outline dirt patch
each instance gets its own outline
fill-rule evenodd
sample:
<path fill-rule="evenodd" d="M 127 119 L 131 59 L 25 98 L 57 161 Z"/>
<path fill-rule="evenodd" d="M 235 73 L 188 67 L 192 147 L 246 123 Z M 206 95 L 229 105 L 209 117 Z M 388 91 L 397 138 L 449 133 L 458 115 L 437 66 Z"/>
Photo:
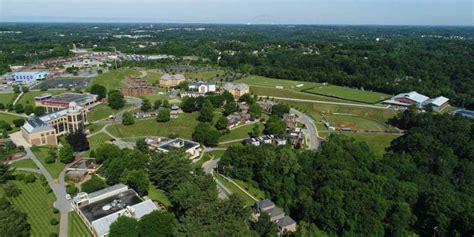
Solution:
<path fill-rule="evenodd" d="M 355 123 L 342 121 L 338 121 L 334 123 L 335 127 L 338 129 L 346 128 L 350 128 L 352 130 L 357 130 L 357 125 Z"/>

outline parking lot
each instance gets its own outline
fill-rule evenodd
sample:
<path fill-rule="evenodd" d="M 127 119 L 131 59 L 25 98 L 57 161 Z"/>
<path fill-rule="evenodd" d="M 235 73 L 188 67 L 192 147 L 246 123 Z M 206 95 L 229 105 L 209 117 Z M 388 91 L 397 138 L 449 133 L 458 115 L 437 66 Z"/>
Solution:
<path fill-rule="evenodd" d="M 87 78 L 65 78 L 63 79 L 59 78 L 57 79 L 52 79 L 46 80 L 42 82 L 39 84 L 35 85 L 33 89 L 48 88 L 48 89 L 61 88 L 83 88 L 87 87 L 91 79 Z"/>

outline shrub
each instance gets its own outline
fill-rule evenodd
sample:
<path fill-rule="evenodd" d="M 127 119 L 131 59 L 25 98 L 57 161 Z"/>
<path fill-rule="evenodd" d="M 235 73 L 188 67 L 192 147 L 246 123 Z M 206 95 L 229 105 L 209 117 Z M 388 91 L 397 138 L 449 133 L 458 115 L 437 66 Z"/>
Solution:
<path fill-rule="evenodd" d="M 27 176 L 26 174 L 23 180 L 25 183 L 34 183 L 36 180 L 36 176 L 32 174 L 28 174 Z"/>
<path fill-rule="evenodd" d="M 56 159 L 57 158 L 53 156 L 49 156 L 45 158 L 45 162 L 48 164 L 55 163 Z"/>
<path fill-rule="evenodd" d="M 59 224 L 59 222 L 56 218 L 52 218 L 50 221 L 50 224 L 54 226 Z"/>
<path fill-rule="evenodd" d="M 11 183 L 7 183 L 4 188 L 5 194 L 7 197 L 16 197 L 20 195 L 21 193 L 21 191 L 15 184 Z"/>
<path fill-rule="evenodd" d="M 73 183 L 69 183 L 66 187 L 66 192 L 72 196 L 76 195 L 78 190 L 77 189 Z"/>
<path fill-rule="evenodd" d="M 60 212 L 59 209 L 55 208 L 53 208 L 53 213 L 56 214 Z"/>

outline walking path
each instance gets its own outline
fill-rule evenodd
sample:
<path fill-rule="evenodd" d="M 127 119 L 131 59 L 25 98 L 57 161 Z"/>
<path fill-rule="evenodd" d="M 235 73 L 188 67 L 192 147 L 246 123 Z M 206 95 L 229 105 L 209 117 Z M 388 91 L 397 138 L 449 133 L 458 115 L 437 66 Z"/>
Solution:
<path fill-rule="evenodd" d="M 19 114 L 6 111 L 0 111 L 0 113 L 11 115 L 16 116 L 27 118 L 28 118 L 28 116 L 24 114 Z"/>
<path fill-rule="evenodd" d="M 20 93 L 16 98 L 13 103 L 13 105 L 17 105 L 16 104 L 20 99 L 23 95 L 24 94 L 22 90 Z"/>

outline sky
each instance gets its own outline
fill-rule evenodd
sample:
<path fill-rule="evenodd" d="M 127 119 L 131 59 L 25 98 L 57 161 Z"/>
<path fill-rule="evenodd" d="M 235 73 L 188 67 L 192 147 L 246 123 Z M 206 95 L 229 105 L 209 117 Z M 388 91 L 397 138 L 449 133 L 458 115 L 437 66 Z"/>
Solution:
<path fill-rule="evenodd" d="M 373 25 L 463 25 L 474 26 L 474 0 L 0 0 L 0 21 L 24 21 L 33 22 L 37 21 L 56 22 L 134 22 L 179 23 L 274 24 L 328 24 Z"/>

